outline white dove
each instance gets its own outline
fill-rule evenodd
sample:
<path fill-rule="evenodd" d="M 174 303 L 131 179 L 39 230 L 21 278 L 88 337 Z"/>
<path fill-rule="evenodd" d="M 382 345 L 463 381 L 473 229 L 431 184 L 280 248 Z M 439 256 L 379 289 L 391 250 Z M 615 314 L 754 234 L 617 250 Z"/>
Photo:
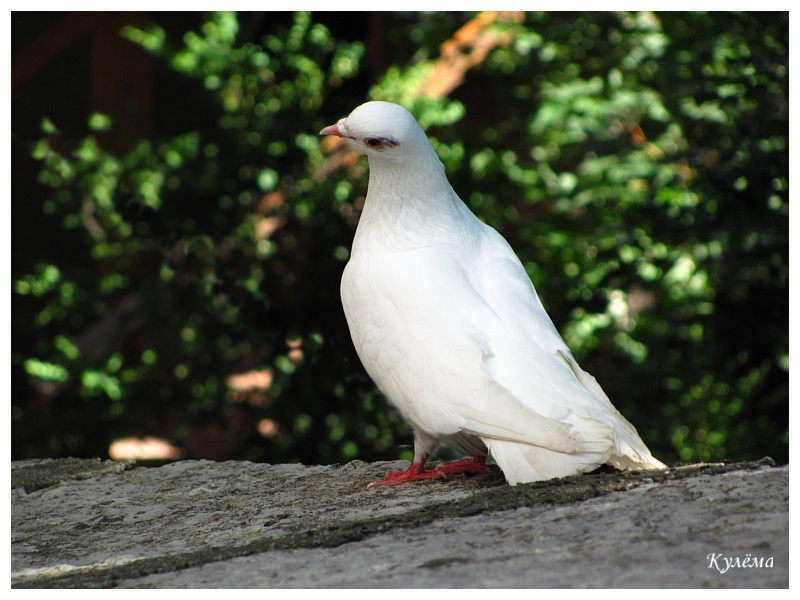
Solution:
<path fill-rule="evenodd" d="M 450 186 L 442 164 L 426 136 L 410 112 L 397 104 L 375 101 L 361 105 L 347 117 L 322 130 L 319 135 L 337 135 L 368 156 L 370 171 L 368 192 L 341 283 L 341 298 L 354 346 L 369 376 L 414 428 L 414 460 L 406 472 L 388 472 L 386 479 L 370 484 L 374 487 L 442 477 L 451 472 L 484 473 L 487 453 L 498 463 L 510 485 L 583 473 L 607 463 L 619 469 L 663 469 L 667 466 L 653 457 L 633 426 L 616 410 L 594 378 L 580 368 L 546 312 L 522 264 L 506 240 L 469 210 Z M 426 470 L 425 463 L 440 442 L 472 457 Z"/>

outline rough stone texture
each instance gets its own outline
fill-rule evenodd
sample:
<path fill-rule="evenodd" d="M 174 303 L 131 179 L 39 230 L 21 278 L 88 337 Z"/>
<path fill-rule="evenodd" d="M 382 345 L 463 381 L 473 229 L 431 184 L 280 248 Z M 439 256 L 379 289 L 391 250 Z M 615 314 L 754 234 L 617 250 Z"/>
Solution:
<path fill-rule="evenodd" d="M 788 466 L 776 467 L 768 459 L 754 463 L 691 465 L 658 472 L 622 473 L 610 470 L 547 482 L 508 487 L 496 467 L 491 474 L 368 490 L 366 484 L 408 464 L 353 462 L 343 466 L 272 465 L 235 462 L 184 461 L 157 468 L 136 468 L 133 464 L 69 459 L 61 461 L 28 461 L 12 464 L 12 587 L 238 588 L 249 587 L 465 588 L 488 587 L 789 587 Z M 739 561 L 725 571 L 726 559 Z"/>

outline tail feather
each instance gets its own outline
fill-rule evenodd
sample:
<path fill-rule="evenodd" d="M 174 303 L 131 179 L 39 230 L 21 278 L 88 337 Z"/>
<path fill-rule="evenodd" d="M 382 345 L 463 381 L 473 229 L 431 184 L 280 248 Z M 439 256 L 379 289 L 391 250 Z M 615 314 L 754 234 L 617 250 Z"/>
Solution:
<path fill-rule="evenodd" d="M 537 446 L 498 440 L 485 440 L 491 455 L 503 471 L 508 483 L 513 486 L 522 483 L 564 477 L 591 471 L 604 462 L 603 456 L 592 453 L 567 454 L 550 450 Z"/>
<path fill-rule="evenodd" d="M 669 467 L 655 458 L 643 444 L 637 444 L 638 448 L 635 449 L 624 441 L 620 441 L 608 462 L 608 463 L 618 469 L 624 470 L 665 469 Z"/>
<path fill-rule="evenodd" d="M 654 458 L 639 439 L 633 448 L 626 440 L 619 438 L 618 433 L 611 426 L 594 419 L 579 416 L 573 413 L 569 419 L 571 427 L 570 432 L 576 443 L 577 450 L 573 452 L 564 452 L 515 441 L 481 438 L 488 448 L 491 455 L 503 471 L 508 483 L 513 486 L 517 484 L 575 475 L 591 471 L 604 464 L 609 464 L 621 470 L 658 469 L 668 468 L 664 464 Z"/>
<path fill-rule="evenodd" d="M 482 438 L 492 456 L 503 471 L 510 485 L 580 474 L 592 470 L 608 461 L 614 449 L 613 430 L 605 424 L 593 419 L 585 418 L 572 414 L 570 434 L 575 441 L 576 450 L 572 452 L 562 452 L 535 445 L 511 441 Z"/>
<path fill-rule="evenodd" d="M 601 387 L 593 376 L 582 370 L 572 355 L 559 350 L 559 355 L 566 362 L 581 385 L 595 397 L 606 410 L 606 418 L 613 428 L 614 449 L 607 463 L 621 470 L 662 469 L 668 468 L 665 464 L 654 458 L 638 434 L 635 427 L 622 416 L 614 407 Z"/>

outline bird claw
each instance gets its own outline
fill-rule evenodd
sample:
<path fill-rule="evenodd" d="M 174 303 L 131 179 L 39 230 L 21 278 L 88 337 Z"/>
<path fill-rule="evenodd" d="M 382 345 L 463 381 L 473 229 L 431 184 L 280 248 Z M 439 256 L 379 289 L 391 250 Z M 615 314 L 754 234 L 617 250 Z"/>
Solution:
<path fill-rule="evenodd" d="M 438 470 L 426 470 L 422 464 L 416 463 L 412 463 L 406 471 L 387 472 L 386 479 L 372 482 L 368 484 L 367 489 L 372 489 L 385 486 L 395 486 L 415 481 L 441 478 L 446 479 L 446 474 Z"/>
<path fill-rule="evenodd" d="M 481 474 L 487 474 L 491 470 L 485 465 L 486 458 L 480 456 L 475 458 L 466 458 L 440 465 L 435 469 L 443 473 L 458 473 Z"/>
<path fill-rule="evenodd" d="M 435 479 L 447 479 L 446 473 L 436 470 L 428 470 L 416 475 L 406 475 L 406 472 L 391 472 L 387 473 L 386 479 L 372 482 L 368 484 L 367 489 L 373 489 L 385 486 L 395 486 L 416 481 Z"/>
<path fill-rule="evenodd" d="M 447 479 L 447 473 L 459 473 L 482 474 L 490 472 L 485 463 L 485 456 L 475 458 L 467 458 L 443 464 L 434 469 L 426 470 L 421 463 L 412 463 L 406 471 L 387 472 L 385 479 L 368 483 L 367 490 L 385 486 L 395 486 L 415 481 L 434 479 Z"/>

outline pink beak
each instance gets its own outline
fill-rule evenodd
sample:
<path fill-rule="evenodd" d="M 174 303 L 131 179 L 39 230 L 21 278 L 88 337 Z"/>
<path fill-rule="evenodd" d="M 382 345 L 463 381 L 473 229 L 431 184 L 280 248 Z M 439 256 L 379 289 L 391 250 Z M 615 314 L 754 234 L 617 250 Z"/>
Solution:
<path fill-rule="evenodd" d="M 343 137 L 338 127 L 338 123 L 324 128 L 319 132 L 319 135 L 334 135 L 338 137 Z"/>

